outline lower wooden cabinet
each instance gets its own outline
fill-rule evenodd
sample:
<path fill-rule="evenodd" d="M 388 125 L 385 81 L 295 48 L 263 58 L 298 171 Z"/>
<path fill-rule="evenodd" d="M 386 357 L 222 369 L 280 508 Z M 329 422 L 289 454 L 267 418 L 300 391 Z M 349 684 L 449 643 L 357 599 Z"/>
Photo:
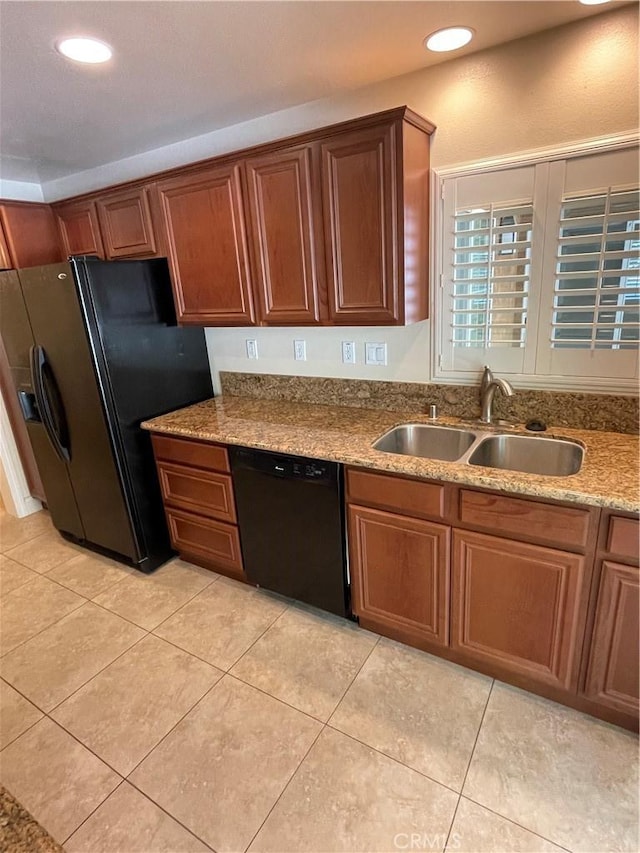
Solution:
<path fill-rule="evenodd" d="M 477 533 L 455 530 L 453 534 L 453 580 L 452 647 L 470 658 L 497 664 L 503 669 L 570 690 L 577 684 L 588 586 L 585 582 L 585 560 L 582 556 L 544 547 Z"/>
<path fill-rule="evenodd" d="M 199 559 L 228 575 L 243 580 L 244 575 L 239 536 L 237 527 L 194 514 L 167 508 L 166 512 L 172 544 L 185 559 Z"/>
<path fill-rule="evenodd" d="M 183 558 L 239 580 L 245 580 L 233 489 L 227 449 L 222 445 L 171 436 L 152 434 L 152 442 L 172 545 Z"/>
<path fill-rule="evenodd" d="M 638 647 L 640 598 L 639 568 L 604 560 L 600 578 L 593 635 L 586 681 L 585 694 L 588 698 L 613 709 L 637 715 L 639 710 L 639 680 L 640 664 Z"/>
<path fill-rule="evenodd" d="M 353 505 L 349 507 L 350 561 L 353 609 L 363 626 L 386 633 L 395 629 L 399 638 L 407 638 L 416 646 L 444 645 L 448 644 L 449 581 L 449 528 L 444 525 L 418 519 L 408 518 L 388 512 Z"/>

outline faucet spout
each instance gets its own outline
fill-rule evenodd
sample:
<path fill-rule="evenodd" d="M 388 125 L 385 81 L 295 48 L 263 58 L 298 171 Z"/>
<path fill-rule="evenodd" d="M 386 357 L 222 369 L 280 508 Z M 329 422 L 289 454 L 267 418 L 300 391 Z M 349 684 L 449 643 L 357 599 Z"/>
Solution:
<path fill-rule="evenodd" d="M 507 397 L 513 396 L 515 392 L 509 381 L 501 378 L 494 377 L 489 368 L 485 366 L 481 387 L 481 414 L 480 419 L 482 423 L 492 424 L 492 410 L 493 402 L 496 390 L 498 389 Z"/>

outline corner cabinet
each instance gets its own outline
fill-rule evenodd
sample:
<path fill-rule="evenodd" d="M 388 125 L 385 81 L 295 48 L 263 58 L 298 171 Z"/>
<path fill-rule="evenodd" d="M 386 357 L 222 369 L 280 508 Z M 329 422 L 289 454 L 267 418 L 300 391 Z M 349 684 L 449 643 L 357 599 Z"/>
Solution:
<path fill-rule="evenodd" d="M 14 269 L 60 262 L 63 256 L 60 248 L 55 217 L 49 205 L 37 203 L 5 201 L 0 203 L 0 269 Z"/>
<path fill-rule="evenodd" d="M 211 326 L 247 326 L 255 323 L 246 232 L 242 198 L 240 165 L 232 164 L 200 170 L 170 180 L 158 182 L 156 189 L 161 205 L 179 323 Z"/>

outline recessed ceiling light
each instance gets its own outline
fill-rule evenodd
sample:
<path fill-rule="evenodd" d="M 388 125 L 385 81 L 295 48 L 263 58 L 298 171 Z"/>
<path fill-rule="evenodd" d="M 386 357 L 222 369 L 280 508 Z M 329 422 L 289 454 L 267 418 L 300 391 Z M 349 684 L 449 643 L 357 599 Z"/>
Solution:
<path fill-rule="evenodd" d="M 111 47 L 107 44 L 94 38 L 82 37 L 75 37 L 62 40 L 56 44 L 56 49 L 66 57 L 78 62 L 94 64 L 106 62 L 111 58 L 113 52 Z"/>
<path fill-rule="evenodd" d="M 610 2 L 610 0 L 579 0 L 580 3 L 584 5 L 598 5 Z"/>
<path fill-rule="evenodd" d="M 432 51 L 439 52 L 443 52 L 455 50 L 465 45 L 470 42 L 474 35 L 473 30 L 467 27 L 452 27 L 439 30 L 433 33 L 426 38 L 424 43 L 426 48 Z"/>

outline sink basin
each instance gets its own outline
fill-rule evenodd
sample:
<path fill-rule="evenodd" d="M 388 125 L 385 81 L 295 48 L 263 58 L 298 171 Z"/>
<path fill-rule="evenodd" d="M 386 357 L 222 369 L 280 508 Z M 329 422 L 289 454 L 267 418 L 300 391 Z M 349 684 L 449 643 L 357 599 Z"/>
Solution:
<path fill-rule="evenodd" d="M 483 439 L 471 454 L 468 460 L 469 464 L 549 476 L 567 476 L 577 473 L 582 465 L 584 451 L 581 446 L 569 440 L 565 440 L 528 436 L 506 435 L 493 435 Z"/>
<path fill-rule="evenodd" d="M 472 432 L 451 428 L 421 424 L 405 424 L 396 427 L 387 432 L 373 444 L 373 448 L 380 451 L 428 458 L 446 461 L 456 461 L 471 447 L 477 436 Z"/>

